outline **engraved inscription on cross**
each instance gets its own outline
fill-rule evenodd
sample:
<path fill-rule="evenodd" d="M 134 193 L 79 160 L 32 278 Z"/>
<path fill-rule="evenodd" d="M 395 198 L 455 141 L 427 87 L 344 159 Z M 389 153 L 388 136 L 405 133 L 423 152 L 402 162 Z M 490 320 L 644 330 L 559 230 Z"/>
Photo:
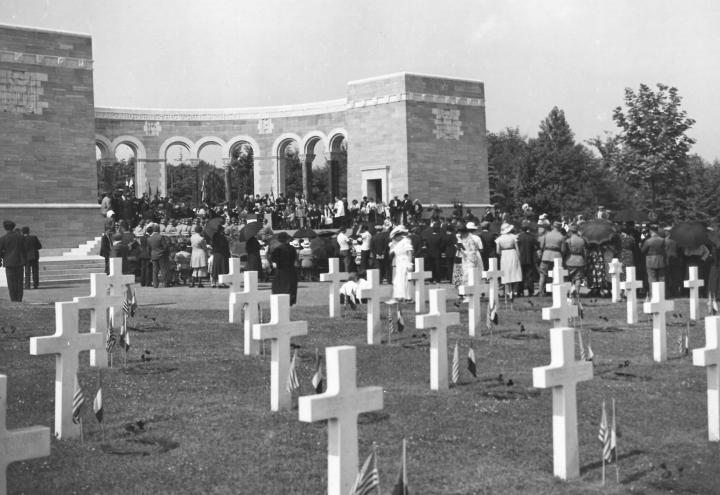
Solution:
<path fill-rule="evenodd" d="M 482 278 L 488 279 L 489 287 L 488 295 L 489 305 L 498 308 L 499 306 L 499 299 L 498 282 L 504 274 L 504 271 L 498 269 L 498 265 L 497 258 L 491 257 L 488 262 L 488 270 L 482 272 Z"/>
<path fill-rule="evenodd" d="M 253 325 L 253 337 L 257 340 L 271 339 L 271 411 L 277 411 L 284 409 L 290 409 L 292 404 L 292 396 L 285 386 L 287 382 L 290 362 L 290 339 L 296 336 L 307 335 L 307 321 L 290 321 L 290 296 L 286 294 L 271 295 L 271 318 L 269 323 Z"/>
<path fill-rule="evenodd" d="M 246 271 L 243 275 L 244 280 L 243 291 L 230 292 L 230 301 L 229 322 L 234 323 L 238 321 L 240 312 L 245 304 L 244 317 L 244 355 L 258 355 L 260 351 L 260 342 L 254 339 L 252 333 L 252 328 L 254 324 L 259 323 L 259 314 L 258 307 L 261 302 L 267 299 L 263 293 L 259 291 L 257 285 L 258 275 L 258 271 Z"/>
<path fill-rule="evenodd" d="M 357 419 L 360 413 L 383 409 L 383 391 L 381 387 L 372 387 L 356 388 L 356 348 L 352 345 L 326 348 L 327 388 L 324 394 L 299 397 L 299 420 L 305 422 L 328 421 L 328 495 L 345 495 L 349 493 L 358 472 L 358 442 Z"/>
<path fill-rule="evenodd" d="M 562 479 L 570 479 L 579 477 L 576 384 L 593 378 L 593 365 L 589 362 L 575 360 L 575 330 L 571 328 L 552 328 L 550 332 L 551 362 L 549 366 L 533 368 L 533 386 L 537 388 L 552 388 L 553 404 L 553 453 L 554 475 Z"/>
<path fill-rule="evenodd" d="M 618 258 L 613 258 L 609 265 L 608 272 L 611 276 L 611 302 L 614 303 L 619 302 L 620 298 L 620 278 L 622 270 L 623 265 Z"/>
<path fill-rule="evenodd" d="M 50 428 L 43 426 L 36 426 L 8 431 L 6 425 L 7 401 L 7 375 L 0 375 L 0 493 L 5 494 L 7 486 L 7 467 L 11 462 L 26 460 L 50 455 Z"/>
<path fill-rule="evenodd" d="M 626 280 L 620 283 L 621 289 L 624 290 L 627 302 L 627 324 L 635 324 L 638 322 L 637 307 L 637 294 L 636 290 L 642 288 L 643 284 L 642 280 L 636 280 L 636 276 L 635 267 L 631 266 L 626 267 Z"/>
<path fill-rule="evenodd" d="M 448 326 L 459 324 L 459 312 L 446 313 L 446 303 L 447 291 L 443 289 L 435 289 L 430 291 L 430 306 L 429 314 L 416 316 L 416 328 L 421 329 L 430 329 L 430 390 L 448 390 L 448 364 L 447 331 Z"/>
<path fill-rule="evenodd" d="M 458 287 L 458 293 L 468 299 L 468 315 L 469 335 L 473 337 L 480 334 L 482 324 L 481 303 L 480 298 L 482 293 L 486 293 L 490 290 L 488 284 L 482 283 L 480 268 L 473 268 L 468 273 L 468 285 L 462 285 Z"/>
<path fill-rule="evenodd" d="M 561 283 L 555 283 L 551 284 L 553 302 L 553 306 L 549 308 L 542 308 L 542 320 L 552 320 L 553 324 L 553 328 L 558 328 L 567 327 L 570 318 L 578 316 L 578 306 L 574 305 L 568 300 L 567 295 L 570 290 L 571 284 L 566 282 Z"/>
<path fill-rule="evenodd" d="M 665 313 L 674 310 L 674 301 L 665 299 L 665 286 L 664 282 L 653 282 L 651 292 L 651 301 L 644 303 L 643 307 L 644 313 L 653 315 L 653 357 L 654 361 L 659 362 L 665 361 L 667 357 L 666 326 L 666 318 Z"/>
<path fill-rule="evenodd" d="M 415 270 L 407 275 L 409 281 L 414 282 L 415 312 L 417 313 L 425 311 L 426 299 L 426 291 L 425 280 L 432 278 L 432 272 L 425 271 L 424 264 L 424 258 L 415 258 Z"/>
<path fill-rule="evenodd" d="M 320 282 L 330 282 L 329 293 L 329 317 L 337 317 L 340 306 L 339 290 L 342 282 L 348 280 L 348 272 L 341 272 L 339 266 L 339 258 L 328 258 L 328 273 L 320 274 Z"/>
<path fill-rule="evenodd" d="M 380 343 L 382 330 L 380 308 L 381 298 L 388 295 L 390 288 L 381 286 L 379 270 L 375 269 L 368 269 L 366 276 L 366 280 L 359 284 L 357 294 L 359 299 L 367 299 L 367 343 L 371 345 Z"/>
<path fill-rule="evenodd" d="M 720 441 L 720 349 L 719 345 L 720 339 L 720 316 L 705 317 L 705 328 L 706 340 L 705 347 L 693 350 L 693 365 L 706 367 L 707 373 L 707 403 L 708 425 L 708 440 L 716 442 Z"/>
<path fill-rule="evenodd" d="M 704 286 L 704 280 L 698 278 L 698 267 L 694 266 L 689 266 L 689 279 L 684 281 L 684 287 L 689 289 L 690 296 L 689 307 L 690 319 L 697 321 L 699 306 L 699 288 Z"/>
<path fill-rule="evenodd" d="M 105 336 L 98 333 L 79 333 L 78 317 L 79 313 L 79 304 L 74 302 L 55 302 L 56 332 L 53 336 L 35 337 L 30 338 L 30 355 L 56 354 L 55 415 L 55 435 L 59 438 L 75 438 L 80 436 L 80 426 L 72 422 L 72 406 L 74 390 L 74 381 L 79 368 L 78 355 L 81 351 L 93 349 L 97 350 L 104 349 L 105 343 Z"/>
<path fill-rule="evenodd" d="M 108 309 L 113 313 L 114 322 L 118 322 L 120 317 L 120 312 L 122 308 L 122 297 L 119 295 L 109 295 L 110 287 L 109 277 L 103 273 L 92 273 L 90 281 L 90 296 L 78 297 L 73 298 L 73 302 L 78 303 L 78 309 L 90 309 L 90 333 L 99 333 L 105 335 L 108 329 L 109 322 L 108 315 Z M 108 362 L 107 351 L 105 347 L 99 350 L 91 349 L 90 351 L 89 362 L 91 366 L 107 367 Z"/>

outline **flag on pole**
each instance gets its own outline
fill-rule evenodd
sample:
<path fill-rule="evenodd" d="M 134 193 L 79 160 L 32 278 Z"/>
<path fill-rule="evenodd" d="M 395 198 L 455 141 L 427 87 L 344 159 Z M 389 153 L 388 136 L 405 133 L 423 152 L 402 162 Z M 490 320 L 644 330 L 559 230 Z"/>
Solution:
<path fill-rule="evenodd" d="M 102 388 L 100 387 L 97 392 L 95 398 L 93 402 L 93 411 L 99 423 L 102 423 L 103 419 L 102 391 Z"/>
<path fill-rule="evenodd" d="M 406 441 L 407 440 L 403 439 L 402 456 L 402 462 L 400 471 L 397 482 L 393 488 L 392 495 L 409 495 L 409 491 L 407 479 L 406 466 Z"/>
<path fill-rule="evenodd" d="M 456 340 L 456 343 L 453 354 L 452 369 L 452 376 L 451 374 L 452 383 L 456 385 L 459 380 L 460 375 L 459 354 L 459 344 Z"/>
<path fill-rule="evenodd" d="M 475 355 L 474 350 L 471 346 L 468 351 L 468 368 L 469 372 L 473 375 L 473 377 L 477 378 L 477 371 Z"/>
<path fill-rule="evenodd" d="M 718 313 L 718 306 L 717 302 L 713 297 L 712 304 L 712 314 L 715 315 Z"/>
<path fill-rule="evenodd" d="M 387 320 L 388 324 L 388 330 L 390 334 L 395 333 L 395 328 L 394 321 L 392 313 L 392 308 L 390 304 L 388 304 Z"/>
<path fill-rule="evenodd" d="M 587 357 L 586 360 L 589 361 L 593 361 L 594 357 L 594 353 L 593 352 L 590 344 L 588 344 L 587 349 L 588 349 L 587 353 Z"/>
<path fill-rule="evenodd" d="M 323 389 L 323 383 L 324 379 L 322 367 L 322 357 L 316 349 L 316 371 L 312 378 L 312 384 L 314 389 L 317 394 L 322 393 Z"/>
<path fill-rule="evenodd" d="M 130 347 L 129 336 L 129 332 L 127 326 L 127 320 L 128 316 L 124 313 L 122 317 L 122 325 L 120 326 L 119 337 L 120 344 L 124 348 L 125 352 L 128 352 Z"/>
<path fill-rule="evenodd" d="M 117 337 L 115 333 L 114 327 L 113 314 L 113 310 L 111 307 L 109 310 L 109 315 L 107 327 L 106 338 L 106 349 L 107 353 L 111 353 L 115 346 L 117 341 Z"/>
<path fill-rule="evenodd" d="M 373 450 L 364 463 L 358 474 L 355 482 L 350 492 L 350 495 L 370 495 L 371 493 L 379 488 L 379 473 L 377 467 L 377 460 L 374 448 Z"/>
<path fill-rule="evenodd" d="M 124 313 L 130 317 L 134 317 L 137 306 L 136 297 L 135 292 L 131 285 L 132 284 L 127 284 L 123 297 L 122 306 Z"/>
<path fill-rule="evenodd" d="M 585 361 L 587 357 L 586 356 L 583 340 L 582 333 L 579 329 L 578 332 L 578 344 L 580 348 L 580 359 L 581 361 Z"/>
<path fill-rule="evenodd" d="M 206 203 L 207 195 L 205 180 L 205 178 L 203 178 L 201 188 L 201 201 L 202 203 Z"/>
<path fill-rule="evenodd" d="M 492 297 L 488 304 L 486 324 L 488 329 L 492 329 L 494 324 L 496 326 L 498 322 L 498 318 L 496 310 L 496 303 Z"/>
<path fill-rule="evenodd" d="M 396 313 L 397 321 L 397 332 L 400 333 L 404 331 L 405 325 L 404 319 L 401 312 L 400 308 L 400 304 L 399 303 L 396 305 L 397 309 L 397 315 Z"/>
<path fill-rule="evenodd" d="M 291 393 L 300 389 L 300 385 L 296 369 L 296 365 L 297 349 L 293 355 L 290 366 L 286 386 L 286 390 Z"/>
<path fill-rule="evenodd" d="M 79 383 L 77 375 L 75 375 L 74 388 L 73 400 L 72 413 L 72 419 L 73 423 L 79 423 L 81 419 L 80 416 L 82 407 L 84 403 L 84 395 Z"/>
<path fill-rule="evenodd" d="M 602 412 L 599 430 L 598 437 L 603 446 L 603 460 L 609 463 L 612 458 L 612 436 L 611 427 L 608 425 L 605 402 L 603 400 L 602 407 Z"/>

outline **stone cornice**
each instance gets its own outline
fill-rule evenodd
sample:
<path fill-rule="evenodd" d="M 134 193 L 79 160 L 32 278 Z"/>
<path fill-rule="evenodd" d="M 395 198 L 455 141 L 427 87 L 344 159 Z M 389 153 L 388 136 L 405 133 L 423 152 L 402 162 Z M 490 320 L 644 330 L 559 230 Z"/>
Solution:
<path fill-rule="evenodd" d="M 32 209 L 99 209 L 100 205 L 96 203 L 0 203 L 0 209 L 21 209 L 25 208 Z"/>
<path fill-rule="evenodd" d="M 430 103 L 482 107 L 486 106 L 483 98 L 463 97 L 412 92 L 411 92 L 354 100 L 349 104 L 350 108 L 359 108 L 405 101 L 409 101 Z"/>
<path fill-rule="evenodd" d="M 49 67 L 60 67 L 72 69 L 93 71 L 93 60 L 84 58 L 68 57 L 11 51 L 5 50 L 0 50 L 0 62 L 18 63 L 28 65 L 33 65 Z"/>

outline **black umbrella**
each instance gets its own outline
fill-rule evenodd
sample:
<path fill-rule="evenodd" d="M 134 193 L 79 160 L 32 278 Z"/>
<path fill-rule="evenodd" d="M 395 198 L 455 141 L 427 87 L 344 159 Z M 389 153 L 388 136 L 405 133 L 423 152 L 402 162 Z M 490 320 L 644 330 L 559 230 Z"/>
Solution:
<path fill-rule="evenodd" d="M 674 240 L 679 247 L 693 249 L 705 244 L 708 238 L 706 226 L 704 223 L 697 221 L 690 221 L 686 222 L 680 222 L 671 229 L 670 238 Z"/>
<path fill-rule="evenodd" d="M 615 233 L 614 225 L 610 221 L 601 219 L 596 219 L 584 222 L 580 226 L 580 230 L 583 237 L 587 240 L 589 245 L 599 245 L 611 241 Z"/>
<path fill-rule="evenodd" d="M 206 225 L 203 232 L 208 239 L 212 239 L 219 229 L 224 223 L 224 217 L 215 217 L 208 221 Z"/>
<path fill-rule="evenodd" d="M 313 230 L 308 228 L 303 228 L 298 230 L 294 233 L 293 237 L 298 239 L 305 238 L 313 238 L 317 237 L 318 234 Z"/>
<path fill-rule="evenodd" d="M 256 236 L 262 227 L 261 223 L 257 221 L 251 222 L 245 225 L 245 226 L 239 233 L 239 238 L 238 236 L 239 241 L 246 241 L 252 237 Z"/>

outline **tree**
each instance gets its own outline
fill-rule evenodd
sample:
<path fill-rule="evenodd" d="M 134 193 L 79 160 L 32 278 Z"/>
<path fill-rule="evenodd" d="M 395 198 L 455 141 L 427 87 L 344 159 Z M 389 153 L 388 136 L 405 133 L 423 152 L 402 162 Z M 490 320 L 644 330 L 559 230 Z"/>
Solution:
<path fill-rule="evenodd" d="M 517 128 L 507 128 L 497 133 L 488 133 L 488 160 L 490 195 L 490 202 L 500 205 L 502 211 L 511 212 L 524 202 L 519 198 L 521 172 L 527 163 L 528 157 L 528 141 L 526 136 L 522 136 Z"/>
<path fill-rule="evenodd" d="M 689 149 L 695 141 L 685 134 L 695 122 L 680 108 L 681 100 L 677 89 L 658 83 L 656 92 L 642 83 L 637 93 L 629 88 L 625 88 L 625 108 L 618 107 L 614 110 L 613 117 L 621 131 L 620 140 L 623 146 L 623 159 L 615 164 L 616 171 L 632 186 L 645 188 L 648 194 L 650 210 L 657 211 L 660 205 L 672 200 L 672 192 L 681 181 L 684 171 L 687 167 Z"/>

